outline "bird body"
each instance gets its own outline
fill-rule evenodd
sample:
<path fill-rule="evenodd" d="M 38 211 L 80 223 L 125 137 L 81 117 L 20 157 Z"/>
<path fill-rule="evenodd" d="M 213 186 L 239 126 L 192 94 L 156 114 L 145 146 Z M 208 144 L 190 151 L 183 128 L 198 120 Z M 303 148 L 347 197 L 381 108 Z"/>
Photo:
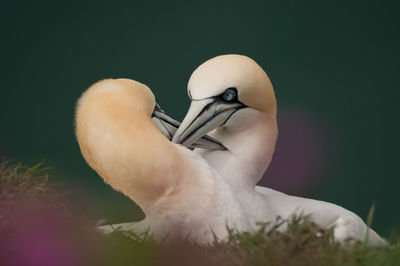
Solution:
<path fill-rule="evenodd" d="M 251 232 L 258 229 L 257 222 L 274 221 L 278 215 L 285 220 L 294 214 L 307 214 L 319 226 L 329 228 L 334 227 L 334 238 L 341 241 L 349 237 L 363 241 L 366 234 L 368 243 L 380 245 L 384 241 L 355 214 L 336 205 L 320 201 L 290 196 L 271 189 L 256 186 L 271 161 L 278 133 L 276 119 L 276 102 L 273 89 L 268 77 L 261 67 L 250 58 L 238 55 L 227 55 L 214 58 L 204 63 L 193 73 L 188 86 L 189 97 L 192 101 L 189 111 L 170 141 L 161 124 L 152 118 L 156 104 L 154 96 L 146 85 L 128 79 L 106 80 L 98 82 L 86 91 L 78 102 L 76 114 L 76 133 L 81 151 L 88 164 L 109 184 L 115 189 L 122 192 L 141 207 L 146 217 L 142 222 L 119 224 L 120 230 L 148 231 L 157 239 L 180 237 L 202 243 L 211 243 L 215 235 L 219 239 L 226 239 L 228 235 L 227 226 L 242 232 Z M 190 150 L 184 147 L 196 147 L 196 143 L 211 148 Z M 100 227 L 103 232 L 110 232 L 113 226 Z"/>
<path fill-rule="evenodd" d="M 351 238 L 362 241 L 367 236 L 366 242 L 377 245 L 385 242 L 355 214 L 337 205 L 320 201 L 286 195 L 268 188 L 256 187 L 256 183 L 260 180 L 271 161 L 278 133 L 276 118 L 276 100 L 272 85 L 266 73 L 254 60 L 245 56 L 237 55 L 224 55 L 210 59 L 198 67 L 193 73 L 188 84 L 188 94 L 192 101 L 191 105 L 185 118 L 173 137 L 172 141 L 184 145 L 189 145 L 205 134 L 209 134 L 224 146 L 226 150 L 206 150 L 196 149 L 192 152 L 200 154 L 205 161 L 217 171 L 219 175 L 229 185 L 247 218 L 248 228 L 244 231 L 252 231 L 257 228 L 256 223 L 262 221 L 273 221 L 278 216 L 287 220 L 291 215 L 309 215 L 310 219 L 321 227 L 329 228 L 334 227 L 334 236 L 336 240 L 342 241 Z"/>

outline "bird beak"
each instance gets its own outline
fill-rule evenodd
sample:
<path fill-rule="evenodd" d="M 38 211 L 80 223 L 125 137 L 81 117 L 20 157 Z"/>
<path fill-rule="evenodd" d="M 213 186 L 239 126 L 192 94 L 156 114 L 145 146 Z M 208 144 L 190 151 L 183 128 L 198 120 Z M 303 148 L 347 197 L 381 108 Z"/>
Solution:
<path fill-rule="evenodd" d="M 201 100 L 194 100 L 192 101 L 188 112 L 182 123 L 172 138 L 172 142 L 181 144 L 187 147 L 192 145 L 202 137 L 214 129 L 224 124 L 230 117 L 234 113 L 245 106 L 239 102 L 228 103 L 221 100 L 218 98 L 214 97 Z"/>
<path fill-rule="evenodd" d="M 181 123 L 167 115 L 160 107 L 157 103 L 152 115 L 152 120 L 155 125 L 162 134 L 170 140 L 171 140 Z M 222 150 L 227 149 L 223 145 L 213 138 L 206 135 L 201 138 L 187 147 L 192 148 L 201 148 L 213 150 Z"/>

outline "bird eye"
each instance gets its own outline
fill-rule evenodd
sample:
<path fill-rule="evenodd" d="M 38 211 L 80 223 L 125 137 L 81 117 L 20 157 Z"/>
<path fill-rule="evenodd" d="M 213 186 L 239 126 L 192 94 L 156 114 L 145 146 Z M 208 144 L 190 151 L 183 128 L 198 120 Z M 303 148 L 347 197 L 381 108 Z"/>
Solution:
<path fill-rule="evenodd" d="M 236 99 L 237 93 L 237 92 L 236 88 L 229 88 L 223 93 L 222 97 L 224 100 L 230 102 Z"/>

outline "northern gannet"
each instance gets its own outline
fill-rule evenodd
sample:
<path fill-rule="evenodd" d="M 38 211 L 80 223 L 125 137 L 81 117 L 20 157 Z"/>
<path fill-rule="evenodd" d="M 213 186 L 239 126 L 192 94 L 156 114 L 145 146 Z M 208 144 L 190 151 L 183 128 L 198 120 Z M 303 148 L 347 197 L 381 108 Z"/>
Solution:
<path fill-rule="evenodd" d="M 268 188 L 256 186 L 271 161 L 278 133 L 276 118 L 276 101 L 272 85 L 266 73 L 255 61 L 248 57 L 240 55 L 224 55 L 210 59 L 198 67 L 193 73 L 188 84 L 188 94 L 191 100 L 191 104 L 187 114 L 173 138 L 173 142 L 187 146 L 191 145 L 202 136 L 208 134 L 220 142 L 227 150 L 213 150 L 195 149 L 192 153 L 199 154 L 216 172 L 216 178 L 221 178 L 232 191 L 241 209 L 230 208 L 232 213 L 241 213 L 245 220 L 231 220 L 230 222 L 243 230 L 251 231 L 256 229 L 256 222 L 273 220 L 278 216 L 285 219 L 294 214 L 309 214 L 314 222 L 323 227 L 334 227 L 334 236 L 336 240 L 342 241 L 350 237 L 361 241 L 365 239 L 368 243 L 377 245 L 385 242 L 355 214 L 339 206 L 326 202 L 286 195 L 280 192 Z"/>
<path fill-rule="evenodd" d="M 120 191 L 141 207 L 146 216 L 143 221 L 136 223 L 128 223 L 117 225 L 122 230 L 132 230 L 143 232 L 148 230 L 157 239 L 163 239 L 167 236 L 174 238 L 179 237 L 188 238 L 205 244 L 213 239 L 211 228 L 216 228 L 218 232 L 225 230 L 225 217 L 232 216 L 230 220 L 239 221 L 238 215 L 230 215 L 228 210 L 224 211 L 223 202 L 235 209 L 239 209 L 239 204 L 226 184 L 219 178 L 215 178 L 216 173 L 199 155 L 184 147 L 169 141 L 178 122 L 171 119 L 160 110 L 150 89 L 144 84 L 129 79 L 107 79 L 92 85 L 78 100 L 76 111 L 76 135 L 82 155 L 86 161 L 104 180 L 116 190 Z M 214 149 L 225 148 L 211 138 L 207 137 L 193 145 Z M 106 226 L 99 229 L 106 232 L 112 230 L 113 226 Z"/>

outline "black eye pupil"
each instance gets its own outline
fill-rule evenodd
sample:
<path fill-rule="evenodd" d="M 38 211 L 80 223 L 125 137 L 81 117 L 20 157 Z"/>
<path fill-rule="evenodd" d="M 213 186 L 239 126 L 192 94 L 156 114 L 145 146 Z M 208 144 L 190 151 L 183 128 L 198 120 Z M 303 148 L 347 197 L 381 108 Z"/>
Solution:
<path fill-rule="evenodd" d="M 223 94 L 222 96 L 225 101 L 233 101 L 236 97 L 236 89 L 232 88 L 228 88 Z"/>

